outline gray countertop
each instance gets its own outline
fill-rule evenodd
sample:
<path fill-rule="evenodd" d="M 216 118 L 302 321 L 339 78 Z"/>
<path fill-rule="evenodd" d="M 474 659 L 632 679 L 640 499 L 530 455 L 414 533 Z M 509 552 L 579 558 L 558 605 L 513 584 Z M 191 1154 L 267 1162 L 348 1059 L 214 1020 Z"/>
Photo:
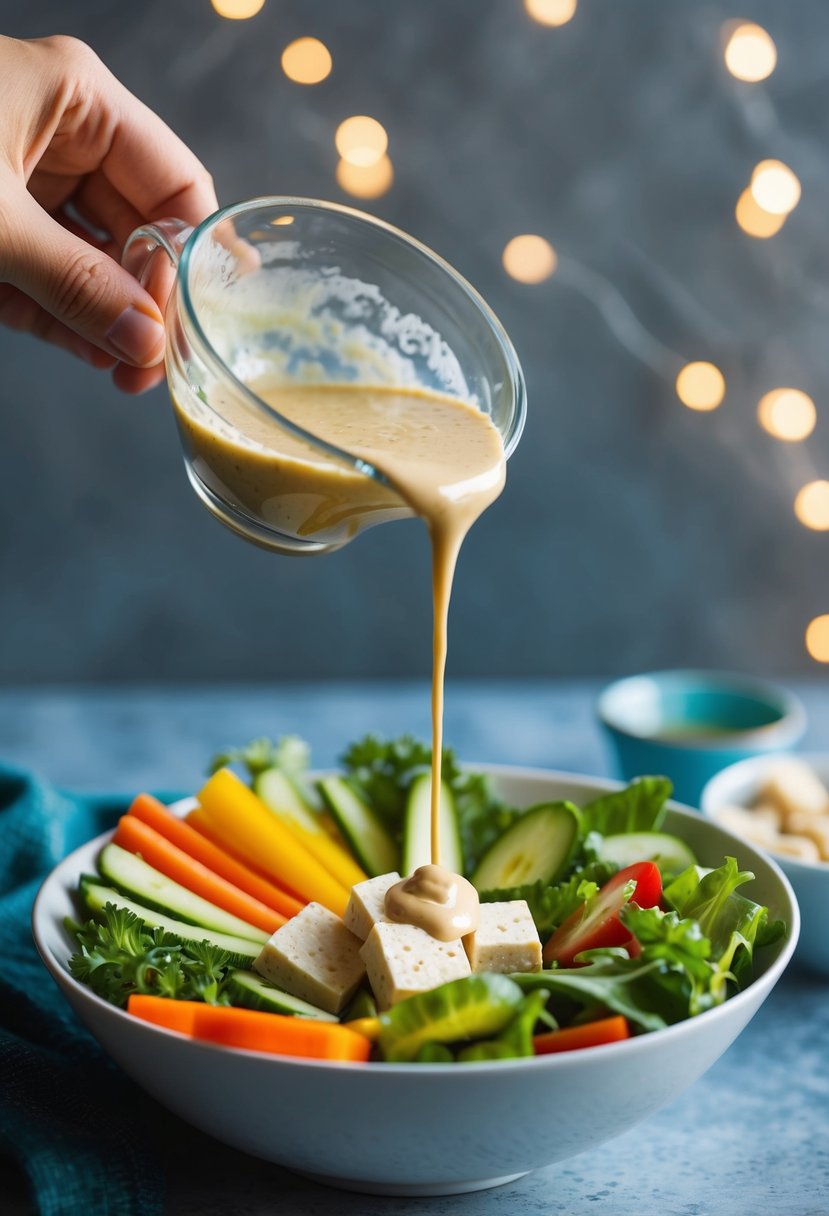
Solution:
<path fill-rule="evenodd" d="M 396 1216 L 415 1211 L 421 1216 L 528 1216 L 532 1213 L 600 1213 L 645 1216 L 784 1216 L 826 1216 L 829 1199 L 829 983 L 791 968 L 747 1030 L 706 1076 L 664 1110 L 607 1145 L 493 1191 L 453 1199 L 407 1200 L 373 1198 L 330 1191 L 216 1144 L 195 1131 L 189 1132 L 199 1169 L 170 1167 L 169 1216 L 215 1216 L 231 1213 L 318 1216 Z M 365 731 L 428 733 L 428 696 L 421 684 L 323 684 L 274 687 L 169 689 L 52 689 L 0 691 L 0 756 L 68 787 L 130 791 L 139 788 L 192 789 L 213 751 L 260 734 L 301 733 L 312 743 L 315 762 L 329 765 L 348 741 Z M 447 700 L 447 738 L 464 758 L 547 766 L 596 773 L 607 772 L 607 761 L 591 714 L 596 685 L 536 683 L 451 684 Z M 817 684 L 798 687 L 811 719 L 805 746 L 820 750 L 829 734 L 829 694 Z M 17 1181 L 0 1168 L 0 1208 L 10 1216 L 28 1211 Z"/>

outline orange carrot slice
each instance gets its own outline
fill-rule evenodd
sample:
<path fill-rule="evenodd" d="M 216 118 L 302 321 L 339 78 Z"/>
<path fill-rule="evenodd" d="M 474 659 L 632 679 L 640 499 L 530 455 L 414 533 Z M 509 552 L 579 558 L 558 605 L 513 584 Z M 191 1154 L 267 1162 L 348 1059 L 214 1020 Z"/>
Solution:
<path fill-rule="evenodd" d="M 157 832 L 186 854 L 267 907 L 287 918 L 294 916 L 305 903 L 262 877 L 231 854 L 220 848 L 212 838 L 207 838 L 193 826 L 171 814 L 161 802 L 152 796 L 144 793 L 137 796 L 129 809 L 129 815 L 139 820 Z"/>
<path fill-rule="evenodd" d="M 213 1043 L 282 1055 L 342 1061 L 366 1061 L 372 1048 L 367 1038 L 339 1024 L 319 1022 L 276 1014 L 224 1006 L 213 1006 L 199 1002 L 181 1001 L 146 995 L 134 994 L 129 997 L 127 1009 L 130 1014 L 143 1020 Z"/>
<path fill-rule="evenodd" d="M 630 1031 L 626 1020 L 623 1016 L 617 1015 L 586 1024 L 548 1032 L 534 1036 L 533 1042 L 535 1055 L 547 1054 L 595 1046 L 630 1038 Z"/>
<path fill-rule="evenodd" d="M 217 875 L 201 863 L 192 858 L 153 829 L 134 816 L 126 815 L 120 819 L 113 841 L 125 850 L 138 855 L 148 864 L 170 879 L 222 909 L 270 934 L 286 923 L 286 917 L 268 907 Z"/>

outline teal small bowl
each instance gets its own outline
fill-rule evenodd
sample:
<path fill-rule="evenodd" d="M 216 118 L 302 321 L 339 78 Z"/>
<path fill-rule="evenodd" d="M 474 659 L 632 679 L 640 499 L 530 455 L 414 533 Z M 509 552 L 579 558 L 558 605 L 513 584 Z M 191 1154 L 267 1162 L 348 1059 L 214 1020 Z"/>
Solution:
<path fill-rule="evenodd" d="M 705 784 L 725 767 L 755 755 L 785 751 L 795 746 L 805 731 L 806 715 L 800 700 L 786 689 L 763 680 L 726 673 L 682 670 L 642 674 L 617 681 L 603 690 L 597 702 L 597 716 L 608 737 L 620 776 L 629 781 L 642 774 L 662 774 L 674 783 L 674 798 L 697 808 Z"/>

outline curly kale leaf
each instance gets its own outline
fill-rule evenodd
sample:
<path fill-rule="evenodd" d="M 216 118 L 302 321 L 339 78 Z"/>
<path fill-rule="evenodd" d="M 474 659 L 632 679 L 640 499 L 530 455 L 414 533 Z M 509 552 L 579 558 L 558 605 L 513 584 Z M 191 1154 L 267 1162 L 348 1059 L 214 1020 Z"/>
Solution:
<path fill-rule="evenodd" d="M 150 994 L 176 999 L 202 1000 L 211 1003 L 224 1003 L 223 987 L 230 960 L 229 954 L 208 942 L 182 942 L 158 928 L 151 929 L 134 913 L 109 903 L 103 909 L 101 922 L 91 920 L 84 925 L 71 927 L 80 949 L 68 960 L 71 974 L 109 1002 L 124 1007 L 132 993 Z"/>

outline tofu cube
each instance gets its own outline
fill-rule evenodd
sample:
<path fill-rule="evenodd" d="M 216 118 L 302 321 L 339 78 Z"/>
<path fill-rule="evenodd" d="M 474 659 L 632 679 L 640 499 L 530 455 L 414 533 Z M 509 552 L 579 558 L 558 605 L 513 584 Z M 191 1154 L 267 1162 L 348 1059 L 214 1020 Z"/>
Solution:
<path fill-rule="evenodd" d="M 349 901 L 344 914 L 344 922 L 349 930 L 363 941 L 368 937 L 375 923 L 386 920 L 384 906 L 386 894 L 390 887 L 400 881 L 400 874 L 393 872 L 362 881 L 352 887 Z"/>
<path fill-rule="evenodd" d="M 447 942 L 436 940 L 423 930 L 412 925 L 389 922 L 376 922 L 360 952 L 379 1009 L 383 1011 L 407 997 L 430 990 L 450 981 L 468 976 L 471 970 L 461 939 Z"/>
<path fill-rule="evenodd" d="M 789 816 L 800 812 L 812 815 L 821 815 L 829 809 L 829 792 L 810 766 L 796 757 L 787 757 L 776 760 L 769 768 L 764 782 L 759 791 L 757 802 L 771 804 L 779 810 L 785 830 Z"/>
<path fill-rule="evenodd" d="M 542 964 L 542 946 L 526 900 L 481 903 L 478 929 L 464 938 L 464 944 L 473 972 L 494 972 L 503 973 L 540 971 Z"/>
<path fill-rule="evenodd" d="M 330 1013 L 338 1014 L 359 986 L 365 974 L 365 968 L 359 954 L 361 942 L 345 925 L 341 919 L 324 906 L 311 902 L 276 931 L 265 945 L 253 965 L 256 971 L 275 986 Z"/>

